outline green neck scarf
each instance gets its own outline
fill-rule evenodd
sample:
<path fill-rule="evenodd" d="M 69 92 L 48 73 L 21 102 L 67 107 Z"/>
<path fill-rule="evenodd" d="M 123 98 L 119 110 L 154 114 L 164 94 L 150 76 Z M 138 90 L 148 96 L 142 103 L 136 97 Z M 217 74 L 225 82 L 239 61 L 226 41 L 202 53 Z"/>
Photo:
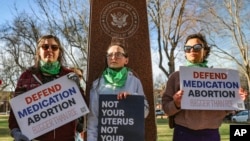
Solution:
<path fill-rule="evenodd" d="M 186 66 L 191 67 L 201 67 L 208 68 L 207 64 L 208 62 L 206 60 L 201 63 L 193 63 L 187 60 Z"/>
<path fill-rule="evenodd" d="M 105 80 L 105 82 L 110 84 L 114 86 L 120 87 L 124 86 L 127 78 L 128 70 L 126 67 L 123 67 L 121 70 L 117 71 L 114 70 L 110 68 L 106 68 L 103 73 L 103 76 Z"/>
<path fill-rule="evenodd" d="M 60 69 L 60 65 L 58 61 L 52 63 L 48 63 L 41 60 L 40 61 L 40 68 L 43 73 L 47 73 L 53 75 L 58 74 Z"/>

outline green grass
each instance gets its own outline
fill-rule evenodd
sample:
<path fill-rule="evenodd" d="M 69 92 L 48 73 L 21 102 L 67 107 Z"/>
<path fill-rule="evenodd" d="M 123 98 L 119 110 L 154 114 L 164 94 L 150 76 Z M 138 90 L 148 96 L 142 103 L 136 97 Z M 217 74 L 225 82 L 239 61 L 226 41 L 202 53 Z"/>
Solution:
<path fill-rule="evenodd" d="M 230 124 L 228 123 L 223 123 L 220 128 L 219 131 L 220 131 L 221 141 L 229 141 L 230 140 L 230 136 L 229 138 L 230 134 L 230 129 L 229 128 Z"/>
<path fill-rule="evenodd" d="M 8 126 L 8 116 L 2 115 L 0 115 L 0 141 L 13 141 L 13 138 L 10 136 Z"/>
<path fill-rule="evenodd" d="M 173 129 L 170 129 L 168 126 L 168 122 L 167 118 L 162 118 L 164 119 L 158 118 L 157 119 L 157 139 L 158 137 L 157 141 L 172 141 Z"/>
<path fill-rule="evenodd" d="M 168 122 L 167 118 L 160 119 L 162 118 L 157 118 L 157 134 L 158 140 L 156 141 L 172 141 L 173 129 L 170 129 L 168 126 Z M 231 124 L 227 123 L 223 123 L 219 130 L 220 131 L 221 141 L 229 141 L 229 125 Z"/>
<path fill-rule="evenodd" d="M 168 121 L 166 117 L 162 118 L 164 119 L 158 118 L 157 119 L 157 134 L 158 140 L 156 141 L 172 141 L 173 129 L 170 129 L 168 126 Z M 13 139 L 14 138 L 10 137 L 8 127 L 8 116 L 0 115 L 0 141 L 13 141 Z M 229 141 L 229 123 L 223 123 L 221 127 L 220 128 L 221 141 Z"/>

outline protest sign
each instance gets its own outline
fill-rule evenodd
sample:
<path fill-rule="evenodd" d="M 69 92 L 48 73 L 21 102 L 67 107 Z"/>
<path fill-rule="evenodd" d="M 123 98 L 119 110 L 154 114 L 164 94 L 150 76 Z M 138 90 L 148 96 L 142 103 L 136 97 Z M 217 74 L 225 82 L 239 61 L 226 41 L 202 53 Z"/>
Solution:
<path fill-rule="evenodd" d="M 99 98 L 99 116 L 98 141 L 132 141 L 144 141 L 144 98 L 143 96 L 133 95 L 128 96 L 126 99 L 121 100 L 117 100 L 117 95 L 103 95 L 101 94 Z"/>
<path fill-rule="evenodd" d="M 61 126 L 86 114 L 90 111 L 87 106 L 77 85 L 74 81 L 68 79 L 66 75 L 62 77 L 29 91 L 17 96 L 10 100 L 11 106 L 20 128 L 23 134 L 27 136 L 30 140 L 41 135 Z"/>
<path fill-rule="evenodd" d="M 185 67 L 181 66 L 180 69 L 180 88 L 185 91 L 182 97 L 181 106 L 182 109 L 195 109 L 200 110 L 198 109 L 211 110 L 245 110 L 244 101 L 240 97 L 239 93 L 240 83 L 238 71 L 230 69 L 208 68 L 189 67 Z"/>

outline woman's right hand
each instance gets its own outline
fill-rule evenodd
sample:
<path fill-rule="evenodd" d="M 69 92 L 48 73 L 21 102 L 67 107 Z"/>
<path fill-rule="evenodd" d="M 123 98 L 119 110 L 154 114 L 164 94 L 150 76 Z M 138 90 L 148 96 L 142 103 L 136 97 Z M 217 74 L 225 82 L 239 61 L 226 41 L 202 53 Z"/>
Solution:
<path fill-rule="evenodd" d="M 239 91 L 240 96 L 243 101 L 248 97 L 248 91 L 247 91 L 242 88 L 240 88 Z"/>

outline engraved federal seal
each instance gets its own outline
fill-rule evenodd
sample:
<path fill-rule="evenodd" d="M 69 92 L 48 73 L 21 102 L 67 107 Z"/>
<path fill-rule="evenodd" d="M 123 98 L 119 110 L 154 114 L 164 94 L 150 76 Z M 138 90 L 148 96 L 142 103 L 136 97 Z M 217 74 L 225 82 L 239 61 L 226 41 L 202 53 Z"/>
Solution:
<path fill-rule="evenodd" d="M 108 35 L 112 37 L 115 36 L 125 38 L 127 38 L 133 35 L 137 30 L 139 26 L 139 17 L 137 12 L 135 8 L 129 4 L 124 2 L 119 1 L 115 1 L 108 4 L 102 9 L 100 18 L 100 22 L 102 30 Z"/>

